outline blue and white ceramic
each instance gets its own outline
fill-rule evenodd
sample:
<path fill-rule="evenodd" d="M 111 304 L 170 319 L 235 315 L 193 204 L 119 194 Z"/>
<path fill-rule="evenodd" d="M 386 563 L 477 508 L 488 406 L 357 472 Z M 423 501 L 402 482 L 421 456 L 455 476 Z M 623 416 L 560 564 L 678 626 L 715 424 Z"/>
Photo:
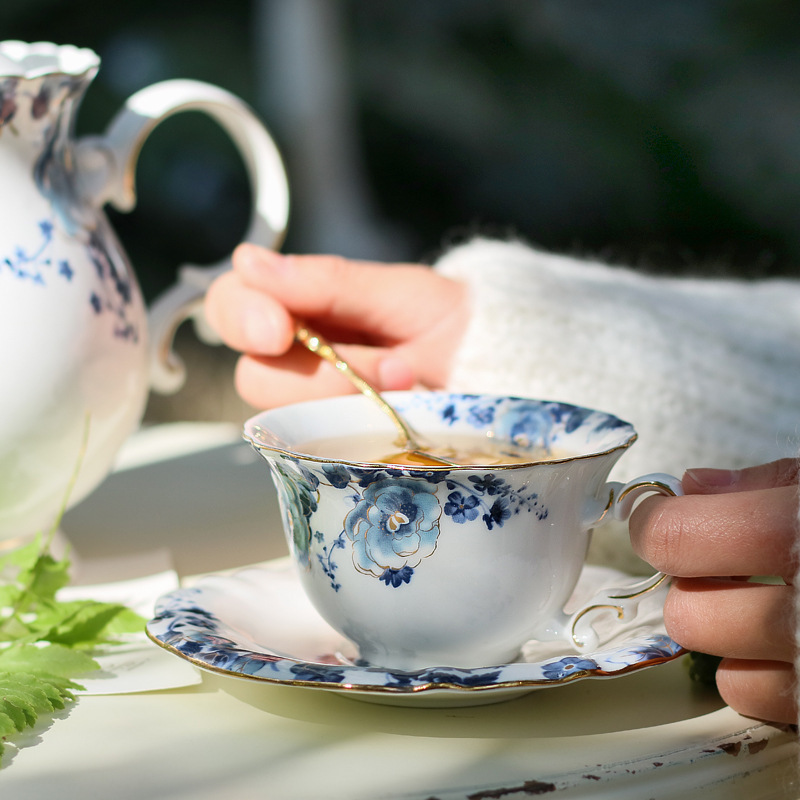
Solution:
<path fill-rule="evenodd" d="M 665 476 L 648 476 L 625 487 L 607 480 L 612 466 L 637 437 L 631 425 L 607 413 L 556 402 L 506 397 L 411 392 L 386 394 L 386 399 L 430 442 L 444 442 L 449 435 L 469 433 L 512 444 L 516 448 L 551 451 L 553 460 L 491 467 L 457 466 L 410 467 L 342 460 L 308 454 L 305 444 L 326 437 L 344 438 L 392 430 L 391 422 L 369 398 L 358 395 L 308 402 L 264 412 L 245 423 L 245 436 L 269 464 L 277 490 L 289 546 L 303 587 L 320 615 L 337 631 L 355 643 L 361 663 L 408 671 L 435 666 L 477 668 L 514 661 L 523 642 L 557 640 L 592 649 L 598 640 L 590 624 L 594 610 L 614 606 L 620 615 L 635 613 L 639 595 L 663 584 L 663 575 L 631 588 L 610 589 L 568 614 L 564 609 L 582 570 L 592 529 L 611 511 L 624 516 L 634 495 L 643 488 L 675 492 L 679 482 Z"/>
<path fill-rule="evenodd" d="M 108 201 L 124 212 L 135 206 L 134 173 L 138 155 L 149 133 L 162 120 L 180 110 L 204 111 L 222 124 L 239 147 L 253 183 L 254 212 L 247 238 L 272 247 L 284 230 L 289 197 L 281 161 L 267 132 L 243 103 L 219 88 L 191 81 L 167 81 L 143 89 L 129 99 L 103 135 L 73 139 L 77 109 L 100 65 L 93 51 L 68 45 L 0 41 L 0 173 L 3 189 L 0 201 L 0 368 L 0 545 L 52 526 L 62 507 L 72 475 L 81 464 L 68 503 L 76 503 L 104 478 L 122 442 L 139 423 L 151 381 L 162 390 L 178 389 L 183 375 L 168 355 L 173 330 L 190 313 L 195 313 L 211 275 L 226 267 L 224 263 L 207 272 L 184 270 L 181 282 L 154 304 L 148 319 L 135 275 L 102 209 Z"/>
<path fill-rule="evenodd" d="M 527 642 L 517 661 L 468 670 L 432 666 L 410 671 L 384 669 L 358 663 L 354 649 L 320 617 L 307 598 L 289 558 L 245 569 L 232 574 L 204 576 L 191 587 L 174 590 L 160 598 L 146 632 L 156 644 L 206 671 L 252 682 L 324 690 L 372 702 L 429 706 L 477 705 L 502 701 L 534 690 L 561 686 L 577 681 L 615 678 L 673 660 L 685 652 L 665 634 L 659 601 L 654 595 L 644 599 L 637 619 L 617 622 L 608 617 L 598 619 L 599 646 L 586 653 L 559 642 Z M 586 603 L 601 585 L 621 581 L 625 576 L 607 568 L 586 566 L 570 603 Z"/>

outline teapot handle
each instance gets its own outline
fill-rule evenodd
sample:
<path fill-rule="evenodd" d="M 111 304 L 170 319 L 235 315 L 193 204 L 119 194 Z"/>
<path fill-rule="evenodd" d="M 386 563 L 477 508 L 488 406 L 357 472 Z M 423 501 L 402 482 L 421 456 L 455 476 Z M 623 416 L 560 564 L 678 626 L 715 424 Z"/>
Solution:
<path fill-rule="evenodd" d="M 160 122 L 180 111 L 201 111 L 211 116 L 226 130 L 241 153 L 252 185 L 253 205 L 250 221 L 244 240 L 273 248 L 280 247 L 287 224 L 289 209 L 288 182 L 280 154 L 270 135 L 251 109 L 241 99 L 218 87 L 194 80 L 175 79 L 153 84 L 133 94 L 113 119 L 104 135 L 83 137 L 76 143 L 75 156 L 80 193 L 87 202 L 98 207 L 109 202 L 122 211 L 131 211 L 136 204 L 135 171 L 139 153 L 147 137 Z M 210 343 L 220 342 L 202 320 L 202 300 L 209 285 L 218 275 L 230 268 L 230 256 L 217 263 L 203 268 L 184 264 L 179 270 L 177 283 L 156 298 L 149 312 L 150 348 L 150 378 L 152 388 L 162 393 L 176 392 L 183 384 L 186 369 L 172 350 L 174 334 L 184 320 L 193 316 L 199 337 Z"/>

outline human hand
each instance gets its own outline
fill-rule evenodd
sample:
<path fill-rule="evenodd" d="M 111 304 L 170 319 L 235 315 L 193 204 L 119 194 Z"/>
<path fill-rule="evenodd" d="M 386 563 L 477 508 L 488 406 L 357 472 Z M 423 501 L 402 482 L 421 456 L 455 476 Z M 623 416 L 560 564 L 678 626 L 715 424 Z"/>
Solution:
<path fill-rule="evenodd" d="M 295 321 L 300 319 L 326 336 L 349 364 L 381 390 L 408 389 L 418 384 L 432 389 L 444 386 L 451 360 L 468 320 L 467 288 L 420 265 L 361 262 L 333 256 L 284 255 L 249 244 L 238 247 L 233 256 L 233 269 L 214 281 L 206 296 L 207 319 L 226 344 L 242 353 L 235 374 L 236 389 L 245 400 L 258 408 L 269 408 L 297 401 L 356 391 L 351 384 L 330 365 L 294 342 Z"/>
<path fill-rule="evenodd" d="M 630 518 L 630 529 L 634 551 L 657 569 L 675 577 L 665 602 L 664 617 L 668 635 L 687 649 L 723 657 L 715 677 L 722 698 L 740 714 L 773 722 L 796 723 L 798 714 L 794 661 L 796 653 L 796 616 L 793 584 L 798 565 L 797 547 L 798 505 L 798 462 L 793 459 L 786 459 L 739 471 L 701 469 L 689 470 L 681 480 L 686 496 L 674 498 L 652 497 L 642 501 Z M 751 576 L 777 576 L 784 580 L 785 586 L 746 581 Z"/>

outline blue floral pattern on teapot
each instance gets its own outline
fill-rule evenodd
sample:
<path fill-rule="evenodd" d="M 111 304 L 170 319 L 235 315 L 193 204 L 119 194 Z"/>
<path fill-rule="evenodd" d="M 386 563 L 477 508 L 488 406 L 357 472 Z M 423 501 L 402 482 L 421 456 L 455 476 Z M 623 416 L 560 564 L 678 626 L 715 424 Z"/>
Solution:
<path fill-rule="evenodd" d="M 83 97 L 100 66 L 99 56 L 90 49 L 48 42 L 0 41 L 0 174 L 3 180 L 0 250 L 0 361 L 8 390 L 0 396 L 4 423 L 0 425 L 0 486 L 4 489 L 0 510 L 0 542 L 28 539 L 53 525 L 66 508 L 80 501 L 108 475 L 120 446 L 141 421 L 151 386 L 161 392 L 175 392 L 183 384 L 184 368 L 170 351 L 176 326 L 197 311 L 210 279 L 228 266 L 227 259 L 207 268 L 180 269 L 177 284 L 159 295 L 148 311 L 133 269 L 104 210 L 107 203 L 129 212 L 136 204 L 135 172 L 141 150 L 156 125 L 182 111 L 199 111 L 220 122 L 242 155 L 252 187 L 252 218 L 244 238 L 273 247 L 281 238 L 288 214 L 288 186 L 279 153 L 265 128 L 245 104 L 220 88 L 199 81 L 168 80 L 142 88 L 125 101 L 102 134 L 76 137 L 76 117 Z"/>

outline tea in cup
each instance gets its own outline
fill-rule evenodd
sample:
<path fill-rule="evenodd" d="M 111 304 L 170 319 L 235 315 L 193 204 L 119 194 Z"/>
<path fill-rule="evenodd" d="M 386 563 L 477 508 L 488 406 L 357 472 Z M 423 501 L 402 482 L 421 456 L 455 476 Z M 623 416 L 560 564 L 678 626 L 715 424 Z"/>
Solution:
<path fill-rule="evenodd" d="M 463 463 L 440 465 L 393 463 L 395 429 L 379 407 L 361 394 L 300 403 L 260 413 L 246 422 L 244 436 L 269 464 L 276 488 L 288 543 L 304 589 L 322 618 L 357 647 L 360 663 L 403 671 L 438 667 L 475 668 L 512 662 L 528 640 L 562 640 L 580 651 L 598 646 L 591 621 L 595 612 L 611 608 L 626 619 L 635 614 L 639 597 L 667 583 L 662 574 L 629 587 L 605 589 L 580 608 L 564 611 L 583 567 L 593 529 L 612 515 L 624 520 L 637 496 L 646 491 L 680 494 L 680 482 L 671 476 L 651 474 L 625 485 L 607 480 L 612 467 L 638 437 L 631 425 L 608 413 L 554 401 L 438 392 L 391 392 L 385 397 L 426 441 L 452 449 Z"/>

